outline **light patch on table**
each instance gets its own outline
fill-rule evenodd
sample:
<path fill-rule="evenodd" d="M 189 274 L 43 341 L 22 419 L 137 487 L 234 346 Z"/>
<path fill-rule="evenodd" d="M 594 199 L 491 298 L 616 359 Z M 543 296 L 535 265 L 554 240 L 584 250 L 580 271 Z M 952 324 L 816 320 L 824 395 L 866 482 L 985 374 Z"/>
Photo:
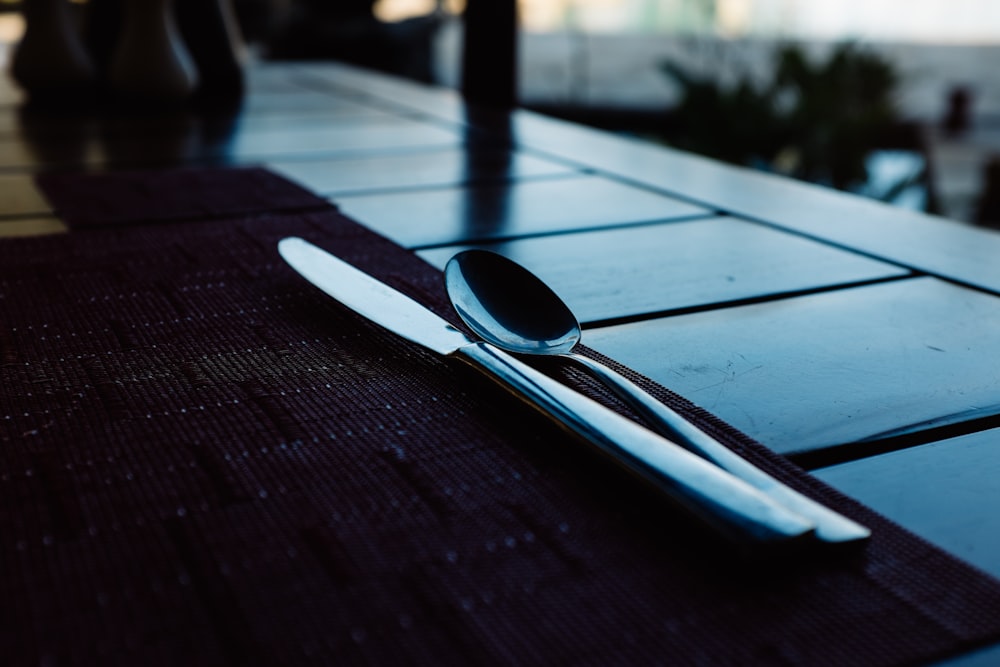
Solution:
<path fill-rule="evenodd" d="M 50 213 L 52 208 L 35 186 L 33 177 L 25 174 L 10 174 L 8 175 L 0 175 L 0 216 L 31 215 Z"/>
<path fill-rule="evenodd" d="M 41 218 L 0 221 L 0 238 L 26 237 L 69 232 L 68 228 L 61 220 L 54 218 Z"/>

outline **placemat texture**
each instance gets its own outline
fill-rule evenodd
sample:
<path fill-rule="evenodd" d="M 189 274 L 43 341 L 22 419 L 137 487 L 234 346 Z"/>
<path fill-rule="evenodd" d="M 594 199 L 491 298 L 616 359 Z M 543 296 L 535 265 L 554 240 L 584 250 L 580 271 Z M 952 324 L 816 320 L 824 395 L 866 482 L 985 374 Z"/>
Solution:
<path fill-rule="evenodd" d="M 873 542 L 857 557 L 771 562 L 739 559 L 625 478 L 586 454 L 578 443 L 465 367 L 436 357 L 360 319 L 314 289 L 282 262 L 274 246 L 287 234 L 307 238 L 408 293 L 451 319 L 439 271 L 327 207 L 297 214 L 269 211 L 192 223 L 185 203 L 169 211 L 179 222 L 127 225 L 0 242 L 0 595 L 3 599 L 0 647 L 6 665 L 406 665 L 897 665 L 919 663 L 1000 638 L 1000 584 L 853 502 L 645 378 L 629 374 L 773 473 L 874 528 Z M 150 217 L 117 194 L 123 180 L 115 176 L 65 176 L 46 189 L 58 209 L 74 216 L 59 194 L 85 185 L 114 222 Z M 205 187 L 198 211 L 234 195 Z M 131 174 L 127 182 L 163 183 L 168 173 Z M 205 172 L 207 178 L 243 190 L 240 177 Z"/>
<path fill-rule="evenodd" d="M 122 171 L 101 173 L 88 176 L 72 172 L 54 172 L 39 175 L 35 181 L 53 205 L 56 213 L 67 225 L 78 228 L 142 222 L 158 222 L 195 219 L 209 219 L 260 211 L 291 211 L 330 207 L 327 201 L 296 184 L 259 167 L 227 168 L 190 167 L 158 171 Z"/>

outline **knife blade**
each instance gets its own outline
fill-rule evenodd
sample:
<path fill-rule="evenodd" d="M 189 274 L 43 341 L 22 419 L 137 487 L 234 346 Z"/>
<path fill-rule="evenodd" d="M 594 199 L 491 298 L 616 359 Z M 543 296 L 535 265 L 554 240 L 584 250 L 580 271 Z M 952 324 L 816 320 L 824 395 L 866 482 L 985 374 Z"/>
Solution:
<path fill-rule="evenodd" d="M 486 373 L 491 379 L 577 437 L 607 459 L 657 489 L 684 510 L 723 537 L 742 546 L 785 546 L 813 540 L 815 525 L 743 481 L 638 424 L 545 375 L 487 343 L 474 340 L 419 303 L 304 239 L 290 236 L 280 241 L 277 248 L 282 258 L 311 284 L 353 311 L 397 335 L 445 357 L 459 359 Z"/>

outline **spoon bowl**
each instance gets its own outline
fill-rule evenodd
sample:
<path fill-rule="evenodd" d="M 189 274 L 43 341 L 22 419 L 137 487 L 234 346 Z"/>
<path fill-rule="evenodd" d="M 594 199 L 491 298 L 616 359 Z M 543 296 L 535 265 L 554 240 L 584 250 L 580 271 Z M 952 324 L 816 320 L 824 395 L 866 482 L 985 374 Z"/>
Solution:
<path fill-rule="evenodd" d="M 838 543 L 861 543 L 871 535 L 868 529 L 788 487 L 734 452 L 616 371 L 588 357 L 573 351 L 582 339 L 581 325 L 568 306 L 550 287 L 527 269 L 502 255 L 487 251 L 474 249 L 461 252 L 450 259 L 445 268 L 446 289 L 458 315 L 481 338 L 506 351 L 518 354 L 556 356 L 572 362 L 600 381 L 647 420 L 657 431 L 694 453 L 737 476 L 816 524 L 816 534 L 821 540 Z"/>
<path fill-rule="evenodd" d="M 577 319 L 568 307 L 552 289 L 524 267 L 499 254 L 480 250 L 471 250 L 457 254 L 448 262 L 445 273 L 446 288 L 460 317 L 479 336 L 510 352 L 529 354 L 568 354 L 581 341 L 582 331 Z"/>

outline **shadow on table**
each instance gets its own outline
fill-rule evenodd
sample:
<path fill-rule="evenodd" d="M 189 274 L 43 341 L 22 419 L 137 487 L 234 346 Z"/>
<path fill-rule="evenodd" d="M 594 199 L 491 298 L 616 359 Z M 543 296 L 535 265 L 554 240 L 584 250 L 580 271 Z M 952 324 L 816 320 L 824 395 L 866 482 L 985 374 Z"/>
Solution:
<path fill-rule="evenodd" d="M 513 146 L 510 113 L 503 110 L 470 108 L 466 112 L 464 166 L 463 181 L 474 185 L 463 189 L 464 197 L 461 218 L 469 238 L 501 236 L 504 228 L 509 226 L 512 213 L 511 191 L 509 186 L 513 178 Z M 476 186 L 483 181 L 485 175 L 492 183 Z"/>
<path fill-rule="evenodd" d="M 45 171 L 76 165 L 132 167 L 163 166 L 192 163 L 219 164 L 231 161 L 231 147 L 239 131 L 241 115 L 238 108 L 147 110 L 141 112 L 110 106 L 93 105 L 65 106 L 26 104 L 17 110 L 18 135 L 35 166 Z"/>

